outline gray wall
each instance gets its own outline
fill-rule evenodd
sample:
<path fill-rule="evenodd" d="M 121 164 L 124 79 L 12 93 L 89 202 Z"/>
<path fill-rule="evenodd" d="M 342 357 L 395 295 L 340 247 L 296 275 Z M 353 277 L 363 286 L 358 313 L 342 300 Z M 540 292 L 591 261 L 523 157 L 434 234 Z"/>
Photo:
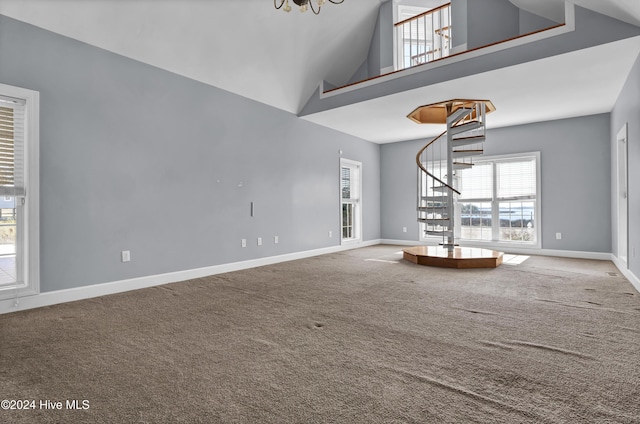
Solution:
<path fill-rule="evenodd" d="M 365 60 L 351 77 L 348 81 L 346 85 L 356 83 L 365 80 L 369 78 L 368 59 Z M 336 87 L 324 81 L 324 90 L 326 91 L 332 88 L 336 88 Z"/>
<path fill-rule="evenodd" d="M 610 149 L 609 143 L 610 131 L 608 114 L 590 116 L 488 130 L 485 146 L 485 155 L 495 155 L 537 151 L 541 152 L 541 198 L 542 248 L 574 251 L 611 252 L 611 221 L 610 198 L 611 170 L 609 161 Z M 381 145 L 381 194 L 383 201 L 381 208 L 381 234 L 383 239 L 418 240 L 419 228 L 416 218 L 417 179 L 415 161 L 415 154 L 425 144 L 426 139 Z M 555 232 L 563 232 L 562 240 L 555 240 Z M 402 233 L 402 227 L 408 227 L 408 233 Z"/>
<path fill-rule="evenodd" d="M 508 0 L 452 0 L 452 43 L 455 48 L 466 43 L 468 49 L 479 47 L 551 27 L 558 24 L 547 19 L 518 8 Z"/>
<path fill-rule="evenodd" d="M 452 46 L 455 52 L 456 51 L 466 44 L 468 40 L 467 29 L 467 0 L 451 0 Z"/>
<path fill-rule="evenodd" d="M 393 1 L 388 1 L 380 5 L 378 17 L 375 27 L 368 54 L 367 62 L 368 66 L 368 73 L 367 78 L 369 78 L 381 75 L 381 69 L 393 66 Z"/>
<path fill-rule="evenodd" d="M 617 218 L 616 211 L 616 181 L 617 169 L 615 164 L 617 160 L 616 153 L 617 134 L 624 124 L 628 122 L 628 216 L 629 268 L 636 276 L 640 276 L 640 132 L 640 56 L 635 63 L 624 86 L 611 114 L 611 166 L 612 170 L 611 179 L 611 199 L 613 222 L 612 228 L 613 238 L 613 251 L 617 256 L 618 250 Z M 632 254 L 635 248 L 635 256 Z"/>
<path fill-rule="evenodd" d="M 558 23 L 543 17 L 534 14 L 524 10 L 519 10 L 519 34 L 522 35 L 527 34 L 548 28 L 558 25 Z"/>
<path fill-rule="evenodd" d="M 467 45 L 468 49 L 472 49 L 505 40 L 519 35 L 519 24 L 520 18 L 519 9 L 508 0 L 475 0 L 467 2 Z"/>
<path fill-rule="evenodd" d="M 379 146 L 311 123 L 288 113 L 212 87 L 49 32 L 0 15 L 0 82 L 39 91 L 41 96 L 41 288 L 44 292 L 339 245 L 339 149 L 343 150 L 343 157 L 363 162 L 364 240 L 379 239 Z M 120 263 L 120 250 L 131 250 L 131 263 Z M 240 238 L 248 238 L 248 248 L 241 248 Z M 255 217 L 250 217 L 250 204 L 255 201 Z M 264 246 L 256 246 L 256 237 L 262 237 Z M 279 235 L 279 244 L 273 244 L 273 236 Z"/>

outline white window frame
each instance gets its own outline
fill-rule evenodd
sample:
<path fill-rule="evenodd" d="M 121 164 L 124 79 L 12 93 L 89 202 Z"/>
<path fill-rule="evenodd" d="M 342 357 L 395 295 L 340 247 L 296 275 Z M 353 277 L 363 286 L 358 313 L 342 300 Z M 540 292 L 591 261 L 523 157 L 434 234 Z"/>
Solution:
<path fill-rule="evenodd" d="M 422 0 L 423 4 L 419 5 L 403 4 L 401 0 L 393 0 L 392 16 L 393 20 L 393 71 L 408 69 L 412 66 L 405 67 L 403 63 L 400 63 L 400 52 L 404 52 L 404 47 L 402 42 L 399 38 L 397 29 L 395 25 L 397 23 L 440 7 L 451 2 L 446 0 Z M 388 69 L 386 70 L 381 70 L 381 74 L 392 71 Z M 404 61 L 404 55 L 402 55 L 402 61 Z M 448 55 L 452 54 L 451 50 Z"/>
<path fill-rule="evenodd" d="M 398 38 L 397 31 L 395 24 L 410 17 L 416 16 L 432 9 L 434 7 L 427 7 L 398 4 L 394 1 L 393 16 L 393 44 L 394 48 L 393 51 L 394 71 L 401 69 L 407 69 L 399 62 L 400 51 L 403 51 L 403 41 Z"/>
<path fill-rule="evenodd" d="M 24 216 L 25 220 L 23 246 L 15 247 L 22 250 L 22 261 L 16 261 L 16 266 L 22 266 L 23 281 L 12 285 L 3 285 L 0 289 L 0 300 L 9 299 L 38 294 L 40 290 L 40 253 L 39 182 L 39 92 L 0 83 L 0 94 L 6 96 L 24 100 L 26 102 L 25 109 L 25 140 L 24 144 L 25 170 L 26 201 L 24 205 Z M 16 249 L 16 259 L 19 253 Z"/>
<path fill-rule="evenodd" d="M 362 240 L 362 179 L 363 181 L 362 163 L 357 161 L 341 158 L 340 162 L 340 233 L 341 245 L 353 243 L 360 243 Z M 357 169 L 359 174 L 356 187 L 358 191 L 358 197 L 355 199 L 349 199 L 347 202 L 342 196 L 342 168 L 345 167 L 353 169 Z M 353 224 L 354 237 L 350 238 L 343 238 L 343 219 L 342 215 L 343 211 L 343 204 L 348 203 L 354 204 L 355 213 L 354 214 L 354 226 Z"/>
<path fill-rule="evenodd" d="M 476 240 L 460 238 L 460 213 L 459 200 L 456 201 L 455 216 L 454 220 L 455 224 L 454 231 L 456 235 L 456 242 L 464 246 L 499 249 L 541 249 L 542 220 L 541 217 L 541 179 L 540 152 L 525 152 L 512 154 L 488 156 L 483 156 L 475 158 L 474 163 L 478 164 L 489 162 L 493 164 L 492 180 L 493 179 L 492 199 L 464 199 L 465 202 L 483 201 L 492 203 L 492 240 Z M 497 198 L 497 180 L 496 163 L 514 161 L 520 158 L 535 158 L 536 166 L 536 194 L 534 202 L 535 206 L 535 242 L 509 241 L 503 241 L 499 240 L 499 202 L 509 200 Z M 441 237 L 428 235 L 424 233 L 424 224 L 420 224 L 420 237 L 421 241 L 431 243 L 441 241 Z M 498 209 L 493 208 L 494 204 L 498 206 Z"/>

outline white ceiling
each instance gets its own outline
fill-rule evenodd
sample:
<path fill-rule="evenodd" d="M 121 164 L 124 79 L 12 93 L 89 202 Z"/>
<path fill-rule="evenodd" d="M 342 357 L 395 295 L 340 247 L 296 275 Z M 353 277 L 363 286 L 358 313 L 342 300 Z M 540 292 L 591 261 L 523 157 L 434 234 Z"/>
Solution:
<path fill-rule="evenodd" d="M 317 17 L 310 12 L 300 13 L 296 7 L 289 13 L 274 9 L 273 0 L 0 0 L 0 13 L 105 49 L 294 113 L 302 108 L 322 79 L 340 85 L 346 83 L 366 58 L 381 0 L 347 0 L 342 5 L 326 4 Z"/>
<path fill-rule="evenodd" d="M 271 0 L 0 0 L 0 13 L 105 49 L 238 94 L 292 113 L 299 112 L 323 79 L 337 85 L 345 84 L 366 58 L 379 7 L 384 0 L 346 0 L 341 6 L 327 3 L 319 16 L 294 10 L 289 14 L 274 10 Z M 499 109 L 489 117 L 493 126 L 498 126 L 609 111 L 619 92 L 625 76 L 619 69 L 629 69 L 640 48 L 638 40 L 634 39 L 592 52 L 579 52 L 466 78 L 462 80 L 430 87 L 428 93 L 423 90 L 383 98 L 307 117 L 323 125 L 373 141 L 384 142 L 421 137 L 432 130 L 411 123 L 405 117 L 413 108 L 438 94 L 436 101 L 460 96 L 491 98 Z M 574 0 L 578 4 L 640 26 L 640 0 Z M 510 0 L 525 9 L 556 20 L 563 9 L 563 0 Z M 609 59 L 597 61 L 577 72 L 592 53 Z M 531 81 L 524 87 L 507 82 L 522 79 Z M 550 66 L 564 71 L 545 77 Z M 380 110 L 384 110 L 384 116 L 377 116 Z M 621 48 L 630 48 L 621 55 Z"/>

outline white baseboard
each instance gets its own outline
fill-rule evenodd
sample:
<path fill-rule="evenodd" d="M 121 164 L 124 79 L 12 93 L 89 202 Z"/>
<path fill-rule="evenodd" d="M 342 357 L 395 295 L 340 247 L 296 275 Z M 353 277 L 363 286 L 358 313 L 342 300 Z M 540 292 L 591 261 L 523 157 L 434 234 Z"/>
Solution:
<path fill-rule="evenodd" d="M 621 273 L 628 279 L 635 289 L 637 291 L 640 293 L 640 279 L 632 272 L 627 268 L 627 264 L 619 260 L 615 255 L 611 254 L 611 259 Z"/>
<path fill-rule="evenodd" d="M 512 254 L 549 256 L 575 258 L 601 260 L 611 260 L 611 253 L 560 250 L 532 248 L 504 247 L 487 246 L 475 245 L 471 245 L 467 247 L 474 247 L 497 250 Z M 437 242 L 421 241 L 404 240 L 382 239 L 380 243 L 387 244 L 406 246 L 433 245 L 437 245 Z M 466 245 L 462 244 L 463 248 Z"/>
<path fill-rule="evenodd" d="M 8 313 L 63 303 L 156 286 L 219 274 L 252 268 L 348 250 L 382 244 L 406 246 L 427 245 L 428 243 L 408 240 L 377 239 L 368 241 L 349 243 L 341 245 L 275 256 L 175 272 L 141 277 L 87 286 L 42 293 L 34 295 L 0 300 L 0 314 Z M 531 255 L 539 255 L 604 260 L 611 260 L 632 284 L 640 293 L 640 280 L 620 263 L 612 254 L 606 253 L 541 249 L 509 249 L 509 253 Z"/>
<path fill-rule="evenodd" d="M 362 242 L 357 242 L 300 252 L 225 264 L 188 270 L 148 276 L 56 291 L 40 293 L 35 295 L 0 300 L 0 314 L 8 313 L 96 297 L 183 281 L 213 275 L 241 270 L 327 254 L 380 244 L 382 240 L 376 239 Z"/>
<path fill-rule="evenodd" d="M 523 255 L 529 255 L 550 256 L 571 258 L 601 260 L 611 260 L 611 254 L 609 253 L 598 252 L 578 251 L 559 250 L 549 249 L 525 249 L 509 248 L 507 253 Z"/>
<path fill-rule="evenodd" d="M 409 240 L 405 240 L 385 239 L 381 239 L 380 242 L 382 244 L 394 245 L 407 246 L 431 245 L 429 243 Z"/>

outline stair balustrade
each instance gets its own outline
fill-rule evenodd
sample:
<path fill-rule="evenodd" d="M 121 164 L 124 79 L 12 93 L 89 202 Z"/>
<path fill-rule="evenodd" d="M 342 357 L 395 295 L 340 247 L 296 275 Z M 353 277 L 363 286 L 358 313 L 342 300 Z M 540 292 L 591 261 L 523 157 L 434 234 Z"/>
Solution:
<path fill-rule="evenodd" d="M 396 69 L 400 70 L 415 66 L 448 56 L 451 49 L 451 4 L 449 3 L 395 24 L 396 38 L 396 51 L 398 55 L 396 62 Z"/>
<path fill-rule="evenodd" d="M 455 212 L 456 198 L 460 193 L 457 188 L 456 170 L 473 166 L 473 157 L 483 153 L 483 143 L 485 139 L 485 114 L 495 109 L 490 101 L 478 100 L 453 100 L 445 102 L 421 107 L 408 116 L 415 121 L 422 123 L 446 123 L 447 129 L 424 146 L 415 157 L 418 168 L 418 185 L 417 220 L 424 224 L 425 234 L 442 237 L 441 244 L 450 250 L 454 249 L 456 233 L 454 235 L 455 222 L 461 218 Z"/>

